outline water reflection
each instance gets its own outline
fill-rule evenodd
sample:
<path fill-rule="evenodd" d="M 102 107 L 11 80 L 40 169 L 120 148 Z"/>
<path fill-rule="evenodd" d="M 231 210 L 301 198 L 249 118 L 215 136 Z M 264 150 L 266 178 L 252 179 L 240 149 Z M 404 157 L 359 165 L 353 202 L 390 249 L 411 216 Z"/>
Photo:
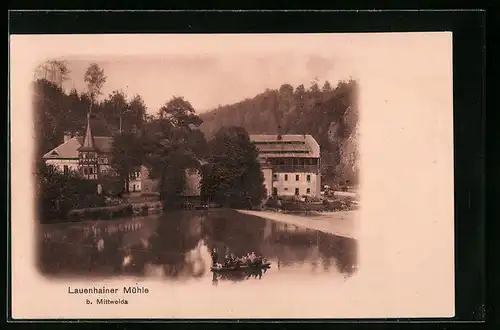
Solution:
<path fill-rule="evenodd" d="M 45 225 L 42 229 L 41 234 L 39 266 L 44 274 L 52 276 L 76 275 L 109 277 L 119 275 L 157 277 L 181 280 L 210 276 L 215 285 L 221 280 L 238 281 L 263 278 L 264 273 L 233 272 L 228 274 L 214 274 L 209 271 L 212 261 L 210 251 L 217 248 L 220 263 L 226 254 L 245 255 L 252 252 L 265 256 L 272 264 L 270 272 L 278 274 L 287 269 L 293 272 L 296 266 L 309 267 L 311 272 L 324 271 L 340 272 L 346 276 L 352 275 L 356 268 L 357 241 L 351 239 L 339 237 L 291 225 L 270 221 L 229 210 L 218 210 L 214 211 L 188 211 L 111 221 L 102 221 L 73 224 Z"/>
<path fill-rule="evenodd" d="M 212 272 L 212 284 L 216 286 L 220 280 L 227 281 L 238 282 L 251 279 L 261 279 L 268 269 L 266 268 L 262 269 L 242 270 L 227 272 Z"/>

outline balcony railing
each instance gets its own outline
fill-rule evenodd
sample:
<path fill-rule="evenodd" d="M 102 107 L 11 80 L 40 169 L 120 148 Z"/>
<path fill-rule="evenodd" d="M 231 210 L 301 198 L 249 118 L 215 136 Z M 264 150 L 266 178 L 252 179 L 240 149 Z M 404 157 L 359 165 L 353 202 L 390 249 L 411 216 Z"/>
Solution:
<path fill-rule="evenodd" d="M 320 166 L 318 165 L 275 165 L 273 166 L 272 167 L 274 172 L 302 172 L 315 173 L 319 173 L 320 171 Z"/>

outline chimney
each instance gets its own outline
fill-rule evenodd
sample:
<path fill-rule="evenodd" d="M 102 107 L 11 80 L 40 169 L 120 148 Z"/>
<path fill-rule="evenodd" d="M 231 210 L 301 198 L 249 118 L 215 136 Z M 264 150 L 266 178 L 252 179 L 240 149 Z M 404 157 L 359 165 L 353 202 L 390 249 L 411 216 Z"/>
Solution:
<path fill-rule="evenodd" d="M 72 138 L 72 135 L 69 133 L 65 133 L 64 136 L 64 143 L 65 143 Z"/>

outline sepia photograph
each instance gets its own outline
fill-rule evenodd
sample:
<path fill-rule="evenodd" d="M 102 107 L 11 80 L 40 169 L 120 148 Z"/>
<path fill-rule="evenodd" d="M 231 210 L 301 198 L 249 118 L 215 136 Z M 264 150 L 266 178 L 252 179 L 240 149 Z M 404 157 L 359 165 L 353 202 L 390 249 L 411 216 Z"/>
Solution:
<path fill-rule="evenodd" d="M 356 102 L 357 82 L 348 76 L 331 83 L 333 64 L 330 59 L 313 54 L 296 57 L 239 54 L 233 57 L 212 55 L 152 57 L 105 57 L 92 60 L 66 58 L 50 59 L 40 64 L 34 73 L 34 106 L 38 145 L 37 194 L 40 227 L 39 268 L 47 276 L 160 276 L 175 279 L 210 276 L 216 285 L 221 280 L 239 281 L 263 276 L 272 267 L 276 277 L 302 273 L 331 272 L 348 278 L 357 268 L 356 211 L 359 207 L 358 184 L 358 112 Z M 297 67 L 296 73 L 266 82 L 267 69 L 249 81 L 245 72 L 274 67 L 283 74 L 291 67 Z M 229 82 L 237 87 L 233 90 L 225 84 Z"/>
<path fill-rule="evenodd" d="M 45 308 L 24 302 L 23 314 L 34 317 L 205 318 L 236 317 L 352 317 L 391 316 L 402 302 L 410 306 L 403 316 L 427 312 L 415 296 L 431 294 L 440 286 L 442 302 L 433 310 L 439 314 L 453 314 L 453 226 L 451 62 L 451 34 L 209 35 L 184 35 L 20 36 L 10 48 L 27 57 L 11 61 L 25 74 L 15 77 L 25 92 L 11 96 L 20 109 L 11 122 L 12 136 L 26 132 L 24 142 L 14 146 L 12 171 L 19 175 L 17 191 L 13 191 L 13 239 L 13 264 L 27 256 L 28 245 L 33 244 L 33 263 L 13 271 L 13 282 L 37 277 L 37 292 L 52 300 Z M 435 227 L 414 232 L 410 224 L 403 227 L 413 234 L 396 232 L 413 217 L 423 225 L 430 222 Z M 13 285 L 13 293 L 26 298 L 30 284 Z M 423 92 L 426 86 L 426 111 L 411 102 Z M 446 269 L 427 274 L 426 262 Z M 417 237 L 434 247 L 427 251 L 424 244 L 410 243 Z M 422 279 L 428 284 L 412 286 L 403 282 Z M 401 76 L 414 84 L 397 90 L 395 86 L 404 86 Z M 410 288 L 416 289 L 397 298 L 389 298 Z M 400 74 L 402 68 L 412 68 L 413 75 Z M 416 69 L 415 62 L 425 63 L 428 69 Z M 396 259 L 403 253 L 408 266 Z M 395 274 L 404 269 L 411 277 Z M 376 300 L 393 299 L 377 306 Z M 23 167 L 14 166 L 23 157 Z M 423 179 L 434 183 L 423 187 Z M 441 184 L 445 191 L 432 190 Z M 398 245 L 385 236 L 399 239 Z"/>

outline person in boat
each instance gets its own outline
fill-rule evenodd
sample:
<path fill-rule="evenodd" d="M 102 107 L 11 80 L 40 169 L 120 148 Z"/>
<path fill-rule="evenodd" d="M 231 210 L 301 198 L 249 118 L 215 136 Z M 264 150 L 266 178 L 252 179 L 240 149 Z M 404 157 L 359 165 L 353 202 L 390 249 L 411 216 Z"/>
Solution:
<path fill-rule="evenodd" d="M 224 262 L 224 266 L 226 267 L 230 267 L 234 266 L 236 262 L 236 258 L 235 258 L 234 254 L 229 254 L 231 255 L 226 255 Z"/>
<path fill-rule="evenodd" d="M 215 247 L 212 251 L 211 258 L 212 256 L 212 264 L 215 266 L 217 263 L 218 259 L 218 255 L 216 250 Z"/>
<path fill-rule="evenodd" d="M 231 261 L 230 256 L 226 254 L 224 260 L 224 266 L 229 266 L 229 265 Z"/>
<path fill-rule="evenodd" d="M 250 259 L 250 255 L 251 254 L 247 253 L 248 254 L 243 257 L 244 263 L 246 265 L 250 265 L 251 263 Z"/>
<path fill-rule="evenodd" d="M 250 263 L 253 263 L 251 264 L 255 263 L 256 259 L 256 256 L 254 252 L 252 252 L 249 257 Z"/>
<path fill-rule="evenodd" d="M 239 258 L 235 257 L 237 256 L 233 254 L 231 254 L 231 262 L 232 266 L 239 266 Z"/>
<path fill-rule="evenodd" d="M 263 258 L 262 256 L 258 256 L 256 259 L 255 264 L 256 262 L 256 264 L 261 266 L 263 263 Z"/>

